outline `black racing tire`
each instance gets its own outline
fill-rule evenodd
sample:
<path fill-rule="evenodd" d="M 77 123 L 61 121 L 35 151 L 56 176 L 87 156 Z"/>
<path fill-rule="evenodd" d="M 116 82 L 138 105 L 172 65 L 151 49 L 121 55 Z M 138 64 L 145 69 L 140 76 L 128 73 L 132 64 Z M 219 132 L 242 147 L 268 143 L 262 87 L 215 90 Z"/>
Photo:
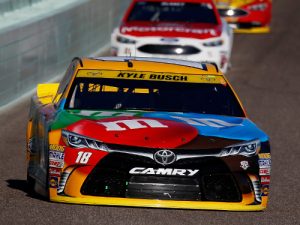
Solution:
<path fill-rule="evenodd" d="M 32 196 L 36 195 L 35 188 L 35 182 L 36 182 L 34 178 L 32 178 L 27 172 L 27 191 L 28 195 Z"/>

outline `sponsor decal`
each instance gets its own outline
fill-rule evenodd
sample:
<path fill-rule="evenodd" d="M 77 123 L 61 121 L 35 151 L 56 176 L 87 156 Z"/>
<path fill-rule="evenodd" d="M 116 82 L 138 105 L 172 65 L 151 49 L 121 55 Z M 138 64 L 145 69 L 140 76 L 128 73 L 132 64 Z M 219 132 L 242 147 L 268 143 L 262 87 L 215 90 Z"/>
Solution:
<path fill-rule="evenodd" d="M 50 187 L 53 188 L 57 188 L 58 186 L 58 177 L 50 177 L 49 184 Z"/>
<path fill-rule="evenodd" d="M 260 168 L 259 173 L 259 175 L 263 175 L 261 176 L 266 175 L 270 175 L 270 173 L 271 169 L 269 168 Z"/>
<path fill-rule="evenodd" d="M 240 167 L 245 170 L 247 170 L 250 166 L 249 167 L 249 162 L 247 161 L 241 161 L 240 163 Z"/>
<path fill-rule="evenodd" d="M 166 150 L 160 150 L 155 153 L 153 157 L 155 161 L 156 162 L 160 164 L 165 166 L 166 165 L 172 164 L 176 160 L 176 156 L 172 151 L 168 150 L 164 149 Z"/>
<path fill-rule="evenodd" d="M 182 27 L 167 27 L 163 26 L 159 27 L 160 26 L 154 27 L 145 27 L 135 26 L 129 27 L 123 26 L 125 27 L 121 27 L 121 33 L 136 32 L 142 32 L 140 33 L 149 32 L 178 32 L 182 33 L 199 34 L 209 34 L 213 36 L 217 36 L 217 34 L 215 30 L 213 29 L 194 29 Z"/>
<path fill-rule="evenodd" d="M 49 147 L 50 150 L 55 151 L 64 152 L 65 148 L 64 150 L 64 146 L 59 145 L 55 144 L 50 144 Z"/>
<path fill-rule="evenodd" d="M 239 126 L 243 126 L 243 124 L 239 124 L 231 123 L 218 119 L 206 118 L 188 118 L 176 116 L 172 116 L 172 118 L 173 118 L 184 121 L 190 125 L 201 126 L 206 126 L 218 128 L 230 127 Z"/>
<path fill-rule="evenodd" d="M 148 79 L 151 80 L 156 80 L 177 81 L 188 81 L 188 77 L 185 75 L 181 75 L 157 74 L 151 73 L 153 74 L 149 74 Z M 128 78 L 141 79 L 145 79 L 147 74 L 145 73 L 135 73 L 121 72 L 116 76 L 119 78 Z"/>
<path fill-rule="evenodd" d="M 270 176 L 261 176 L 261 184 L 269 184 L 270 182 Z"/>
<path fill-rule="evenodd" d="M 57 168 L 50 167 L 49 170 L 50 177 L 51 176 L 60 176 L 61 174 L 61 169 Z"/>
<path fill-rule="evenodd" d="M 260 153 L 259 156 L 260 159 L 270 159 L 271 157 L 270 153 Z"/>
<path fill-rule="evenodd" d="M 169 127 L 156 120 L 152 119 L 134 119 L 130 120 L 120 120 L 109 122 L 99 122 L 97 123 L 106 127 L 106 131 L 121 131 L 134 129 L 151 128 L 167 128 Z"/>
<path fill-rule="evenodd" d="M 112 71 L 104 70 L 79 70 L 77 76 L 77 78 L 81 77 L 102 78 L 128 79 L 131 80 L 141 80 L 158 81 L 173 82 L 204 83 L 223 84 L 227 84 L 223 77 L 218 75 L 204 74 L 198 75 L 200 74 L 190 74 L 186 75 L 175 73 L 155 72 L 134 71 L 136 72 L 128 71 L 121 71 L 123 72 L 118 71 L 110 70 Z"/>
<path fill-rule="evenodd" d="M 53 151 L 49 151 L 49 159 L 60 160 L 64 160 L 64 153 L 62 152 Z"/>
<path fill-rule="evenodd" d="M 64 161 L 58 160 L 49 160 L 49 167 L 59 168 L 63 168 L 64 164 Z"/>
<path fill-rule="evenodd" d="M 137 174 L 146 175 L 156 175 L 173 176 L 187 176 L 191 177 L 197 174 L 200 171 L 197 169 L 181 169 L 163 168 L 150 168 L 138 167 L 134 167 L 136 168 L 132 168 L 129 172 L 130 174 L 139 175 Z"/>
<path fill-rule="evenodd" d="M 92 155 L 92 153 L 90 152 L 85 152 L 82 151 L 78 152 L 78 155 L 76 159 L 75 163 L 86 164 L 87 164 L 89 160 Z"/>
<path fill-rule="evenodd" d="M 260 159 L 258 160 L 259 166 L 259 168 L 270 168 L 271 166 L 271 159 Z"/>
<path fill-rule="evenodd" d="M 262 191 L 261 195 L 264 196 L 268 196 L 269 192 L 269 186 L 267 183 L 266 185 L 262 185 Z"/>

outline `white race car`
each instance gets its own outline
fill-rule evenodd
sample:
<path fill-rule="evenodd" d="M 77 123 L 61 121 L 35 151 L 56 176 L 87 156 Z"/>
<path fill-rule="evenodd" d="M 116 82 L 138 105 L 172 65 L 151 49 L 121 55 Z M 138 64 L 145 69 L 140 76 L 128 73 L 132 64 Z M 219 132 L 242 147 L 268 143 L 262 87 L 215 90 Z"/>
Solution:
<path fill-rule="evenodd" d="M 207 61 L 216 63 L 223 72 L 227 71 L 229 65 L 233 39 L 233 32 L 225 20 L 221 19 L 217 10 L 212 0 L 133 0 L 126 13 L 119 27 L 114 30 L 111 37 L 111 49 L 112 55 L 121 56 L 154 57 L 180 59 L 192 61 Z"/>

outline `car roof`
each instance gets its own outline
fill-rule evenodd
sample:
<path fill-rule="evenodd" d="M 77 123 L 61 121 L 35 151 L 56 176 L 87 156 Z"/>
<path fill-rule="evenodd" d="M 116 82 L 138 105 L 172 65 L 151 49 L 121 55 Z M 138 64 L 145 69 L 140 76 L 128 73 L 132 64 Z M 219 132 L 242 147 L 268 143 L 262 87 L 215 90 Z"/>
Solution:
<path fill-rule="evenodd" d="M 81 63 L 81 69 L 98 69 L 115 70 L 138 71 L 166 72 L 174 73 L 193 74 L 198 74 L 223 75 L 222 73 L 214 63 L 208 62 L 194 62 L 182 60 L 166 59 L 162 58 L 140 57 L 98 57 L 94 58 L 83 58 L 81 59 L 77 58 Z"/>

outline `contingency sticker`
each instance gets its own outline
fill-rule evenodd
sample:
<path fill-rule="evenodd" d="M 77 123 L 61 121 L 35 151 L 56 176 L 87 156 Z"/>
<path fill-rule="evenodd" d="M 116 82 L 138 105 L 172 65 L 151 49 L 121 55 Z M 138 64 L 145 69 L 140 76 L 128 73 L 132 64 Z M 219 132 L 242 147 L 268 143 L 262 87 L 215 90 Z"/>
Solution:
<path fill-rule="evenodd" d="M 271 166 L 271 159 L 260 159 L 258 160 L 259 166 L 259 168 L 270 168 Z"/>
<path fill-rule="evenodd" d="M 50 187 L 53 188 L 57 188 L 58 186 L 58 177 L 50 177 L 49 184 Z"/>

